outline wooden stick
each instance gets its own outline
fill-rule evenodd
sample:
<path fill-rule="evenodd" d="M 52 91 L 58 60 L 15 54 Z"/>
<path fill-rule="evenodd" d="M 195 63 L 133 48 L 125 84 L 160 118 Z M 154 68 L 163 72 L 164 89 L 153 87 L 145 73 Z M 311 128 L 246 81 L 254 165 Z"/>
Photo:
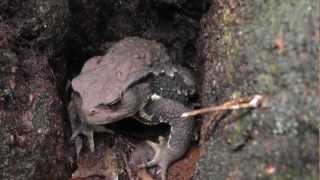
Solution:
<path fill-rule="evenodd" d="M 227 102 L 219 106 L 215 106 L 204 108 L 199 109 L 188 112 L 183 113 L 182 112 L 181 117 L 188 117 L 197 115 L 207 113 L 218 111 L 235 110 L 249 108 L 259 108 L 263 102 L 263 101 L 265 98 L 261 95 L 254 95 L 253 97 L 245 98 L 240 98 L 230 101 Z"/>

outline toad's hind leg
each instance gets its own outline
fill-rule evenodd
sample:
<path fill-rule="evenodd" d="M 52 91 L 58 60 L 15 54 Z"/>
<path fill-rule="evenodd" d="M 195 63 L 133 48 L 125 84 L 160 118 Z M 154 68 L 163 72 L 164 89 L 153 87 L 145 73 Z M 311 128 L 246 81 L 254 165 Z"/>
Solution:
<path fill-rule="evenodd" d="M 166 176 L 168 167 L 171 163 L 170 159 L 172 158 L 168 156 L 169 154 L 168 150 L 166 150 L 167 146 L 166 141 L 163 137 L 160 136 L 159 139 L 159 143 L 155 143 L 150 141 L 147 141 L 147 144 L 151 146 L 155 153 L 152 160 L 140 165 L 139 168 L 148 168 L 156 166 L 158 166 L 160 167 L 161 179 L 164 180 L 166 179 Z"/>
<path fill-rule="evenodd" d="M 142 167 L 150 168 L 148 167 L 159 166 L 160 168 L 160 172 L 161 180 L 165 180 L 166 179 L 166 175 L 169 167 L 173 162 L 179 159 L 184 155 L 188 148 L 189 147 L 192 134 L 192 129 L 188 129 L 191 131 L 183 134 L 177 133 L 179 134 L 173 133 L 174 129 L 172 127 L 172 131 L 168 141 L 166 141 L 163 137 L 159 136 L 159 143 L 155 143 L 147 140 L 147 144 L 151 146 L 155 153 L 152 159 L 153 160 L 151 160 L 144 164 L 140 165 L 140 169 Z M 175 135 L 183 136 L 185 137 L 178 137 Z"/>
<path fill-rule="evenodd" d="M 167 141 L 162 137 L 159 138 L 159 144 L 149 141 L 146 142 L 151 146 L 155 153 L 151 161 L 150 161 L 139 166 L 149 168 L 147 167 L 160 166 L 160 171 L 161 179 L 165 180 L 168 168 L 173 162 L 181 158 L 185 153 L 190 145 L 191 140 L 192 138 L 194 122 L 192 119 L 181 118 L 180 115 L 183 112 L 189 110 L 182 105 L 182 104 L 165 99 L 161 99 L 148 105 L 147 104 L 148 108 L 146 108 L 147 113 L 154 111 L 155 116 L 152 118 L 158 118 L 164 120 L 171 126 L 170 135 Z"/>

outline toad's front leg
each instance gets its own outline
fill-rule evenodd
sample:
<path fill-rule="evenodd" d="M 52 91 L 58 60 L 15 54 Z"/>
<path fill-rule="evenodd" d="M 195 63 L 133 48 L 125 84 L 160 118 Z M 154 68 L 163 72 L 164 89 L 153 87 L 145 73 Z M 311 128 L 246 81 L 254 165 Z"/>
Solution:
<path fill-rule="evenodd" d="M 144 164 L 140 165 L 140 167 L 151 167 L 156 165 L 160 167 L 161 175 L 161 179 L 165 180 L 168 167 L 175 161 L 181 158 L 185 154 L 189 147 L 192 137 L 193 132 L 194 120 L 189 118 L 181 118 L 180 116 L 182 113 L 191 110 L 181 104 L 175 101 L 169 99 L 161 98 L 161 99 L 154 101 L 147 105 L 143 110 L 148 114 L 153 114 L 152 118 L 156 118 L 160 123 L 168 123 L 171 127 L 170 131 L 170 135 L 167 141 L 162 137 L 159 138 L 159 144 L 149 141 L 147 142 L 153 149 L 156 152 L 152 160 Z"/>
<path fill-rule="evenodd" d="M 72 130 L 72 133 L 71 140 L 74 140 L 78 157 L 83 146 L 83 142 L 79 135 L 82 134 L 87 137 L 87 138 L 89 145 L 91 151 L 94 152 L 94 132 L 105 132 L 112 133 L 114 132 L 100 125 L 91 125 L 86 122 L 85 117 L 85 116 L 81 110 L 81 98 L 77 94 L 73 92 L 71 96 L 71 100 L 68 105 L 68 113 L 71 126 Z"/>

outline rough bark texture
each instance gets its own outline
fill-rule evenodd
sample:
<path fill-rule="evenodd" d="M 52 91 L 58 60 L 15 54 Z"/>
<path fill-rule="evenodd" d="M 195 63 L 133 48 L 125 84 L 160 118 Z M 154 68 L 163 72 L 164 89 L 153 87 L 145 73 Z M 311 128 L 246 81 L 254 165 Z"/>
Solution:
<path fill-rule="evenodd" d="M 0 140 L 0 179 L 61 179 L 66 178 L 68 173 L 64 157 L 64 124 L 62 120 L 63 105 L 61 101 L 58 97 L 55 75 L 49 65 L 49 61 L 58 44 L 62 43 L 63 35 L 66 30 L 65 21 L 65 14 L 67 14 L 67 7 L 64 1 L 36 1 L 31 0 L 27 1 L 9 1 L 3 0 L 0 4 L 0 76 Z"/>
<path fill-rule="evenodd" d="M 278 0 L 264 1 L 254 0 L 256 1 L 219 0 L 213 1 L 210 9 L 202 20 L 202 33 L 199 39 L 199 53 L 204 60 L 203 70 L 204 69 L 201 98 L 204 105 L 214 102 L 218 104 L 235 97 L 260 94 L 269 96 L 268 107 L 262 110 L 256 110 L 246 115 L 228 116 L 220 122 L 218 128 L 212 135 L 210 141 L 201 145 L 205 152 L 198 164 L 198 170 L 196 179 L 317 179 L 319 175 L 319 156 L 318 152 L 319 142 L 319 102 L 319 30 L 320 14 L 319 4 L 316 0 L 300 1 Z"/>
<path fill-rule="evenodd" d="M 82 65 L 90 57 L 102 54 L 115 42 L 127 36 L 137 36 L 148 39 L 156 40 L 165 45 L 172 60 L 194 71 L 196 75 L 200 91 L 199 97 L 202 105 L 219 104 L 234 97 L 247 96 L 260 94 L 269 96 L 267 108 L 250 112 L 244 111 L 226 114 L 212 128 L 211 137 L 207 142 L 202 138 L 200 146 L 193 146 L 185 158 L 173 165 L 169 170 L 168 179 L 189 179 L 193 176 L 196 161 L 201 157 L 194 179 L 317 179 L 319 175 L 319 113 L 320 98 L 319 75 L 320 4 L 315 0 L 295 1 L 281 0 L 213 0 L 209 1 L 177 0 L 91 0 L 1 0 L 0 5 L 0 174 L 0 179 L 70 179 L 73 172 L 73 179 L 106 179 L 114 177 L 121 179 L 140 177 L 149 180 L 156 172 L 155 168 L 149 172 L 136 170 L 142 159 L 153 157 L 151 152 L 143 145 L 148 133 L 154 136 L 165 133 L 168 127 L 160 127 L 146 128 L 136 124 L 115 125 L 114 129 L 125 133 L 113 136 L 102 134 L 96 135 L 97 153 L 82 152 L 76 163 L 74 145 L 69 139 L 71 133 L 62 101 L 68 102 L 64 95 L 65 82 L 79 73 Z M 209 120 L 209 116 L 203 118 L 203 123 Z"/>

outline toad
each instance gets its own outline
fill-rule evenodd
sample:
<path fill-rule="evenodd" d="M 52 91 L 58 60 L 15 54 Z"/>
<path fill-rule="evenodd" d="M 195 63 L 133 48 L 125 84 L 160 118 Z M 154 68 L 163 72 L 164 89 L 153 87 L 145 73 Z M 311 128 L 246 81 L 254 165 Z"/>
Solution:
<path fill-rule="evenodd" d="M 150 146 L 154 149 L 155 154 L 152 160 L 139 167 L 150 167 L 158 165 L 161 169 L 161 178 L 165 180 L 167 168 L 170 164 L 183 156 L 189 145 L 192 137 L 193 119 L 185 119 L 180 117 L 180 114 L 189 110 L 184 104 L 170 97 L 166 97 L 167 94 L 175 94 L 171 92 L 179 92 L 176 97 L 188 95 L 188 89 L 195 89 L 194 82 L 190 73 L 185 69 L 180 66 L 172 64 L 164 46 L 157 42 L 136 37 L 128 37 L 120 41 L 112 46 L 104 56 L 96 56 L 88 60 L 84 65 L 79 75 L 73 79 L 71 83 L 73 91 L 71 96 L 71 100 L 68 106 L 68 112 L 73 132 L 71 139 L 75 139 L 77 154 L 79 154 L 82 147 L 82 141 L 78 135 L 82 134 L 87 137 L 91 151 L 94 151 L 94 144 L 93 133 L 98 132 L 109 131 L 103 125 L 109 124 L 130 117 L 135 117 L 141 122 L 148 125 L 153 125 L 161 123 L 166 123 L 170 125 L 170 135 L 168 139 L 160 138 L 159 144 L 148 141 Z M 153 83 L 161 76 L 170 78 L 169 82 L 178 82 L 182 86 L 176 86 L 160 87 L 163 92 L 158 90 L 156 95 L 153 87 L 158 87 Z"/>

